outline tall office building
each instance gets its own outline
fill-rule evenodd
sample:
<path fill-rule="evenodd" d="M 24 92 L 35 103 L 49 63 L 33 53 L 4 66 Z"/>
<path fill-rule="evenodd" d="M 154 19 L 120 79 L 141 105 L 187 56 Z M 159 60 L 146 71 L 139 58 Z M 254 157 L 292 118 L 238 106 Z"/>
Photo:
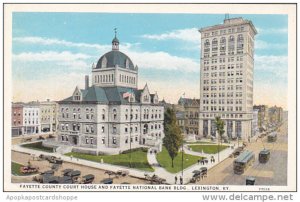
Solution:
<path fill-rule="evenodd" d="M 216 130 L 215 117 L 219 116 L 225 123 L 225 131 L 224 135 L 228 136 L 229 138 L 240 137 L 244 139 L 251 136 L 251 132 L 253 115 L 253 79 L 254 57 L 254 38 L 257 32 L 251 21 L 241 18 L 226 18 L 222 24 L 206 27 L 199 30 L 201 34 L 201 55 L 200 86 L 200 99 L 199 134 L 204 137 L 216 136 Z"/>

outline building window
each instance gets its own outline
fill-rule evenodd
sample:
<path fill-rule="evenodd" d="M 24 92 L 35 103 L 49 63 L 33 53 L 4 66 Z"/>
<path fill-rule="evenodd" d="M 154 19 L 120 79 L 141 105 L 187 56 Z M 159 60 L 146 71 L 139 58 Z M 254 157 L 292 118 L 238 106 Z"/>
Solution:
<path fill-rule="evenodd" d="M 113 137 L 113 144 L 117 144 L 117 141 L 115 137 Z"/>
<path fill-rule="evenodd" d="M 115 109 L 113 109 L 113 119 L 116 120 L 117 118 L 117 110 Z"/>

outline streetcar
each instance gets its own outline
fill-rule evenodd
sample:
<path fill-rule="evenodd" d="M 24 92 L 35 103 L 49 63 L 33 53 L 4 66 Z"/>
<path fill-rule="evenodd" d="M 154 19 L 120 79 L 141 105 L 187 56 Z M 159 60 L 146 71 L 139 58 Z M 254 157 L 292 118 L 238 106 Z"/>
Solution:
<path fill-rule="evenodd" d="M 259 156 L 259 162 L 262 163 L 267 163 L 269 161 L 270 157 L 270 150 L 264 149 L 260 151 Z"/>
<path fill-rule="evenodd" d="M 237 159 L 235 159 L 233 169 L 235 174 L 243 174 L 246 169 L 254 162 L 255 158 L 254 152 L 246 150 L 237 157 Z"/>
<path fill-rule="evenodd" d="M 268 136 L 268 142 L 276 142 L 277 138 L 277 134 L 278 133 L 274 132 L 269 135 Z"/>

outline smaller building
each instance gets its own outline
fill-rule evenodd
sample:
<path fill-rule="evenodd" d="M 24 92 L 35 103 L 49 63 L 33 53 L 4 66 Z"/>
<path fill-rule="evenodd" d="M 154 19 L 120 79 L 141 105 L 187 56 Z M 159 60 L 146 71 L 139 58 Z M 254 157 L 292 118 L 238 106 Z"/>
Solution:
<path fill-rule="evenodd" d="M 13 137 L 22 135 L 24 133 L 23 122 L 23 113 L 24 103 L 12 103 L 11 120 L 12 127 L 11 125 L 12 133 L 12 135 Z"/>
<path fill-rule="evenodd" d="M 192 98 L 194 99 L 188 98 L 180 98 L 178 101 L 178 105 L 175 106 L 175 110 L 178 112 L 183 112 L 185 117 L 184 122 L 184 134 L 189 135 L 198 135 L 199 127 L 199 113 L 200 99 L 198 99 Z"/>
<path fill-rule="evenodd" d="M 177 111 L 176 114 L 177 123 L 179 127 L 180 127 L 183 132 L 184 130 L 186 117 L 185 119 L 185 113 L 182 111 Z"/>
<path fill-rule="evenodd" d="M 267 129 L 267 128 L 269 121 L 268 106 L 266 105 L 254 105 L 253 108 L 254 110 L 258 110 L 258 127 L 260 132 L 268 130 Z"/>
<path fill-rule="evenodd" d="M 41 130 L 40 129 L 40 106 L 39 102 L 31 102 L 26 104 L 25 104 L 23 108 L 23 121 L 24 131 L 24 135 L 38 134 Z"/>
<path fill-rule="evenodd" d="M 282 107 L 277 107 L 276 105 L 274 106 L 269 108 L 268 112 L 269 122 L 271 124 L 275 125 L 281 123 L 283 119 L 283 111 Z"/>
<path fill-rule="evenodd" d="M 57 128 L 57 114 L 58 104 L 55 102 L 51 101 L 48 99 L 47 101 L 43 102 L 40 103 L 40 110 L 41 128 L 41 132 L 44 133 L 55 132 Z"/>
<path fill-rule="evenodd" d="M 253 111 L 253 115 L 252 128 L 252 137 L 258 134 L 259 130 L 258 123 L 258 114 L 259 110 L 258 109 L 254 109 Z"/>

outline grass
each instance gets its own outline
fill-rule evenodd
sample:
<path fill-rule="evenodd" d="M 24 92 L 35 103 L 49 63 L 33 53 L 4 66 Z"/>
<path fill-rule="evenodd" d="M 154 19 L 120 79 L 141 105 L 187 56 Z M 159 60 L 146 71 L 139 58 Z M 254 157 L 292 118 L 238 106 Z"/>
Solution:
<path fill-rule="evenodd" d="M 71 152 L 64 155 L 71 156 L 71 155 L 75 158 L 83 159 L 96 162 L 101 162 L 101 159 L 103 159 L 104 163 L 128 167 L 130 167 L 130 153 L 114 155 L 97 155 L 99 156 L 88 154 L 78 153 L 74 152 Z M 145 171 L 153 172 L 154 170 L 149 164 L 147 160 L 147 152 L 141 149 L 134 151 L 131 152 L 131 160 L 132 158 L 131 164 L 131 168 L 133 168 Z"/>
<path fill-rule="evenodd" d="M 53 148 L 44 147 L 42 144 L 42 142 L 36 142 L 34 143 L 24 144 L 20 146 L 27 148 L 37 150 L 46 152 L 53 153 Z"/>
<path fill-rule="evenodd" d="M 189 146 L 192 150 L 193 151 L 198 152 L 202 152 L 202 151 L 207 154 L 214 154 L 218 153 L 218 145 L 189 145 Z M 219 151 L 221 151 L 229 147 L 225 145 L 219 145 Z"/>
<path fill-rule="evenodd" d="M 20 172 L 20 167 L 25 166 L 14 162 L 11 162 L 11 173 L 16 176 L 26 176 L 35 174 L 37 173 L 32 173 L 24 174 Z"/>
<path fill-rule="evenodd" d="M 182 152 L 179 152 L 177 156 L 175 157 L 174 162 L 174 167 L 172 167 L 172 162 L 167 150 L 166 149 L 164 146 L 161 152 L 157 154 L 157 160 L 161 166 L 165 168 L 168 172 L 172 173 L 176 173 L 182 170 Z M 199 159 L 202 159 L 202 157 L 190 155 L 184 153 L 183 169 L 184 169 L 191 166 L 191 165 L 196 164 Z"/>
<path fill-rule="evenodd" d="M 201 141 L 198 141 L 194 142 L 183 142 L 189 145 L 192 144 L 217 144 L 214 142 L 205 142 Z"/>

